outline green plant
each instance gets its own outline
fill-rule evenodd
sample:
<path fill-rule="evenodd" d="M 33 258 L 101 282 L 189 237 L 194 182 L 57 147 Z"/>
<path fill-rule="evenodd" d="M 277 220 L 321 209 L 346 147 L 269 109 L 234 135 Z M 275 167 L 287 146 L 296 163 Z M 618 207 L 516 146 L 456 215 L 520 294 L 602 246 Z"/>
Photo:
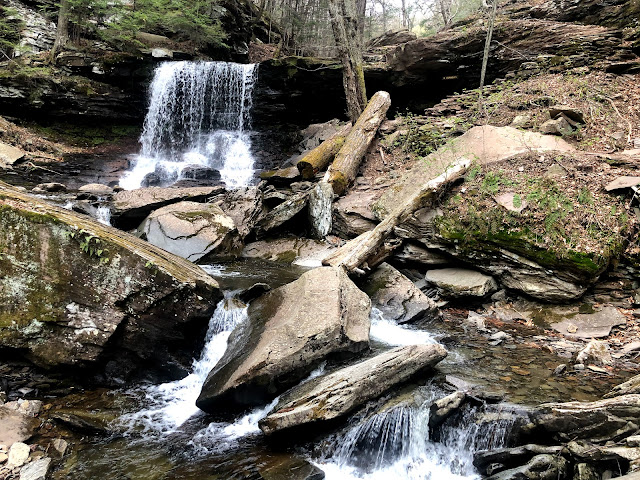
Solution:
<path fill-rule="evenodd" d="M 588 188 L 584 187 L 583 187 L 578 194 L 577 199 L 578 202 L 583 205 L 592 205 L 594 202 L 593 196 L 591 192 Z"/>
<path fill-rule="evenodd" d="M 101 240 L 84 229 L 81 229 L 77 232 L 67 231 L 66 235 L 70 238 L 77 240 L 79 243 L 81 251 L 87 254 L 91 257 L 94 257 L 98 259 L 100 264 L 106 264 L 111 260 L 106 255 L 108 254 L 108 250 L 103 247 Z"/>

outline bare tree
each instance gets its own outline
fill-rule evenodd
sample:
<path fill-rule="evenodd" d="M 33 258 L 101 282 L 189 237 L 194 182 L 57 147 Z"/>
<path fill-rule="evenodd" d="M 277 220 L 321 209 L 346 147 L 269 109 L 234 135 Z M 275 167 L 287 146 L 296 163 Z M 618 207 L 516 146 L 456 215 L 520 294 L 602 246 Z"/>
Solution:
<path fill-rule="evenodd" d="M 52 48 L 49 54 L 50 63 L 55 63 L 55 60 L 58 53 L 69 41 L 69 24 L 70 6 L 68 0 L 61 0 L 59 8 L 55 40 Z"/>
<path fill-rule="evenodd" d="M 364 77 L 362 50 L 362 45 L 358 33 L 358 18 L 355 0 L 329 0 L 328 4 L 334 36 L 338 52 L 343 68 L 343 83 L 346 99 L 348 115 L 352 123 L 356 121 L 365 108 L 367 101 Z"/>

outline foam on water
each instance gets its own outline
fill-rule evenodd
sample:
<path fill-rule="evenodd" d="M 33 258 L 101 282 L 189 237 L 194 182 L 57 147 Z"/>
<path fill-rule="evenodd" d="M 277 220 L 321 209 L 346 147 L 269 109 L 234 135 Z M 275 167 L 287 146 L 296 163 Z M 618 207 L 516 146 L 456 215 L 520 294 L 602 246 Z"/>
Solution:
<path fill-rule="evenodd" d="M 244 186 L 252 182 L 254 171 L 250 137 L 246 130 L 250 127 L 253 88 L 257 77 L 257 65 L 225 62 L 181 62 L 164 62 L 156 68 L 150 88 L 150 101 L 140 141 L 142 148 L 132 167 L 120 180 L 120 186 L 126 189 L 138 188 L 144 184 L 168 185 L 182 179 L 193 178 L 194 173 L 203 168 L 210 168 L 220 171 L 221 179 L 230 187 Z"/>
<path fill-rule="evenodd" d="M 403 324 L 401 325 L 392 320 L 385 318 L 383 313 L 378 309 L 373 306 L 370 317 L 371 318 L 370 339 L 392 346 L 402 346 L 420 344 L 433 344 L 437 343 L 432 334 L 426 331 L 418 329 L 412 326 Z"/>
<path fill-rule="evenodd" d="M 105 225 L 111 226 L 111 208 L 107 205 L 103 205 L 98 207 L 96 213 L 96 217 L 97 221 Z"/>

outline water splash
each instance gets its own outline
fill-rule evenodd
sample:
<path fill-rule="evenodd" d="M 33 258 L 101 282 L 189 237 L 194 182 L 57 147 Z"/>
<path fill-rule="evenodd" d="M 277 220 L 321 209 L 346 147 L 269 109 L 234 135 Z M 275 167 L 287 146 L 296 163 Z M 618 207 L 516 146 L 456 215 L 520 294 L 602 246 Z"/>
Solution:
<path fill-rule="evenodd" d="M 253 159 L 250 152 L 251 145 L 248 133 L 252 103 L 252 93 L 257 77 L 257 65 L 222 62 L 166 62 L 157 67 L 150 88 L 150 101 L 140 141 L 142 147 L 133 167 L 119 182 L 124 189 L 138 188 L 143 184 L 167 185 L 183 178 L 189 178 L 194 169 L 206 167 L 218 170 L 227 186 L 235 187 L 248 184 L 253 177 Z"/>
<path fill-rule="evenodd" d="M 393 320 L 385 318 L 383 312 L 373 306 L 370 316 L 371 321 L 370 336 L 371 339 L 391 346 L 402 346 L 420 344 L 433 344 L 438 343 L 430 333 L 405 324 L 401 325 Z"/>
<path fill-rule="evenodd" d="M 102 205 L 97 208 L 96 213 L 96 220 L 101 223 L 105 225 L 111 226 L 111 211 L 110 206 L 106 205 Z"/>
<path fill-rule="evenodd" d="M 225 352 L 228 338 L 233 328 L 246 320 L 247 316 L 247 307 L 231 297 L 223 300 L 219 303 L 210 321 L 205 340 L 205 345 L 199 359 L 194 361 L 191 374 L 181 380 L 147 387 L 143 391 L 145 407 L 141 410 L 121 416 L 120 422 L 126 427 L 129 432 L 141 432 L 152 436 L 170 433 L 174 431 L 188 419 L 200 412 L 195 403 L 206 377 Z"/>

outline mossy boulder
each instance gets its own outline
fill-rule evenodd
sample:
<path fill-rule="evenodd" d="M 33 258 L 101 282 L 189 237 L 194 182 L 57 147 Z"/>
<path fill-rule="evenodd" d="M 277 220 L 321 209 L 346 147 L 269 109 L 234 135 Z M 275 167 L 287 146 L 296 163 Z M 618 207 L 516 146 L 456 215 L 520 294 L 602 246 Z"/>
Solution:
<path fill-rule="evenodd" d="M 3 279 L 0 288 L 0 347 L 15 349 L 37 364 L 45 367 L 72 366 L 103 366 L 109 363 L 111 371 L 121 378 L 142 364 L 161 368 L 190 361 L 189 357 L 197 341 L 192 338 L 206 323 L 221 296 L 217 283 L 197 266 L 135 237 L 68 210 L 59 208 L 0 183 L 0 271 Z"/>

